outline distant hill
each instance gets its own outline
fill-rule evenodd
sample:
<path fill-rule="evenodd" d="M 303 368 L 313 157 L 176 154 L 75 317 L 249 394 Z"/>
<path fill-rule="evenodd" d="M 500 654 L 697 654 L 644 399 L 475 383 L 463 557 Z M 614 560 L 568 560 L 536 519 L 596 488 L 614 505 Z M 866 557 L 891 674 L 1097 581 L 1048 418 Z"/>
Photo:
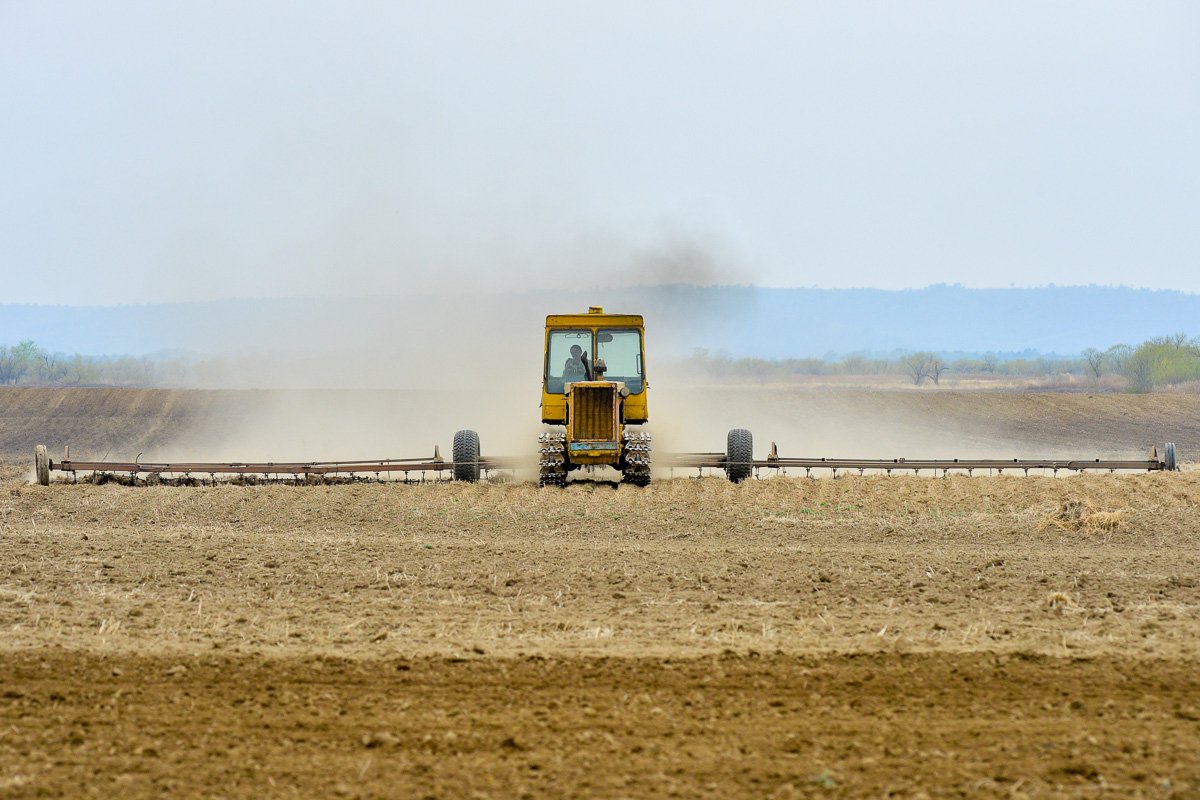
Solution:
<path fill-rule="evenodd" d="M 1200 294 L 1115 287 L 1054 287 L 983 290 L 941 285 L 918 290 L 892 291 L 868 289 L 787 289 L 752 287 L 700 287 L 682 285 L 594 290 L 545 290 L 504 294 L 415 295 L 404 297 L 266 299 L 104 307 L 0 305 L 0 345 L 31 338 L 50 351 L 91 354 L 147 354 L 169 351 L 211 353 L 256 349 L 334 352 L 347 348 L 387 351 L 400 343 L 409 348 L 440 348 L 452 343 L 491 358 L 505 358 L 506 346 L 525 348 L 540 335 L 544 314 L 583 309 L 592 304 L 645 316 L 654 350 L 661 355 L 684 355 L 697 348 L 763 358 L 814 357 L 859 351 L 931 350 L 972 352 L 1029 350 L 1068 354 L 1175 332 L 1200 333 Z"/>

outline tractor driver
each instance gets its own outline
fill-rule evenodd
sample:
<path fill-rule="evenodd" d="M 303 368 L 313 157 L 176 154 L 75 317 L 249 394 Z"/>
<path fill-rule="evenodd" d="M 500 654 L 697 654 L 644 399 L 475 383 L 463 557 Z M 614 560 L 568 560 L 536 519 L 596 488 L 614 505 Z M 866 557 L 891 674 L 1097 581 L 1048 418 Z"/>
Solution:
<path fill-rule="evenodd" d="M 563 373 L 563 377 L 565 382 L 584 380 L 590 380 L 590 371 L 586 356 L 579 345 L 572 345 L 570 349 L 571 356 L 565 362 Z"/>

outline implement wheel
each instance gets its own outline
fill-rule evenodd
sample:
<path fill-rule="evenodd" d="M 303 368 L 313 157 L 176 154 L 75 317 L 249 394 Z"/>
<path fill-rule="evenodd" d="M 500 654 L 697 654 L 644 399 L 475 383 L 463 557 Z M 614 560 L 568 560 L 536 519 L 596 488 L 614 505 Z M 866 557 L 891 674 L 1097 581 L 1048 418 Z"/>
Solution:
<path fill-rule="evenodd" d="M 752 433 L 746 429 L 731 429 L 727 436 L 726 472 L 730 482 L 738 483 L 751 476 L 753 468 L 753 440 Z"/>
<path fill-rule="evenodd" d="M 50 463 L 47 450 L 45 446 L 40 444 L 35 447 L 35 470 L 37 483 L 43 486 L 48 486 L 50 478 Z"/>
<path fill-rule="evenodd" d="M 1164 450 L 1164 468 L 1169 471 L 1174 471 L 1178 470 L 1176 454 L 1176 447 L 1174 443 L 1166 443 Z"/>
<path fill-rule="evenodd" d="M 461 430 L 455 433 L 453 441 L 453 476 L 455 481 L 476 482 L 480 479 L 480 444 L 477 432 L 470 430 Z"/>

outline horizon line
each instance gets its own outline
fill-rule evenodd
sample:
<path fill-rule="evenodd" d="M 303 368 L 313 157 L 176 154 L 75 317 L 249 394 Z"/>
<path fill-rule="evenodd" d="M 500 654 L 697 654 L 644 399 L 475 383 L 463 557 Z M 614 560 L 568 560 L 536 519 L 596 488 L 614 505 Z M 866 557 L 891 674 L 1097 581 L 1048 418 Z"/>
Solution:
<path fill-rule="evenodd" d="M 943 289 L 951 289 L 972 292 L 1010 292 L 1085 289 L 1142 292 L 1158 292 L 1197 296 L 1200 292 L 1171 288 L 1160 288 L 1119 284 L 1061 284 L 1051 283 L 1033 286 L 966 286 L 960 283 L 934 283 L 919 287 L 887 288 L 868 286 L 839 287 L 807 286 L 778 286 L 749 283 L 708 284 L 681 282 L 654 284 L 632 284 L 617 286 L 601 286 L 571 289 L 570 293 L 605 292 L 674 289 L 720 290 L 724 289 L 823 292 L 879 292 L 896 294 Z M 42 302 L 2 302 L 0 308 L 26 307 L 41 308 L 105 309 L 140 308 L 155 306 L 195 306 L 207 304 L 326 300 L 378 300 L 432 297 L 528 295 L 553 291 L 545 288 L 511 290 L 493 289 L 480 289 L 472 291 L 438 291 L 428 290 L 404 294 L 394 293 L 317 295 L 313 294 L 216 297 L 198 300 L 158 300 L 89 304 Z"/>

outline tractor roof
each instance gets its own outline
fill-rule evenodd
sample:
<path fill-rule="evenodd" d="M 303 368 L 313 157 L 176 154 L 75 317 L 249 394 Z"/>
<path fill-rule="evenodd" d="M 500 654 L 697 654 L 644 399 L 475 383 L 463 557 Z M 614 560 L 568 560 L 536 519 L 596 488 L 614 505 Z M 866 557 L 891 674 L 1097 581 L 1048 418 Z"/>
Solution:
<path fill-rule="evenodd" d="M 618 314 L 609 314 L 604 312 L 602 307 L 592 306 L 587 313 L 573 314 L 548 315 L 546 319 L 547 328 L 562 327 L 643 327 L 643 319 L 641 315 Z"/>

